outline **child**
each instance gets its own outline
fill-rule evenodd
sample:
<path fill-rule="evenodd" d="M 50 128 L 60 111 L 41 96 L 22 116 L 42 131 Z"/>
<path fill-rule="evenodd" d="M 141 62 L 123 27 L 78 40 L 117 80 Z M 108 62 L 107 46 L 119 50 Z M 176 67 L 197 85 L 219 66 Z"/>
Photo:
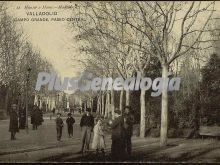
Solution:
<path fill-rule="evenodd" d="M 61 118 L 61 113 L 57 113 L 56 124 L 57 136 L 57 140 L 60 141 L 61 141 L 62 132 L 63 124 L 63 120 Z"/>
<path fill-rule="evenodd" d="M 105 146 L 104 134 L 103 127 L 103 122 L 101 118 L 97 118 L 96 122 L 97 120 L 97 122 L 95 126 L 94 127 L 94 135 L 92 144 L 92 148 L 95 149 L 96 149 L 96 154 L 98 154 L 100 149 L 104 155 L 105 154 L 104 150 Z"/>
<path fill-rule="evenodd" d="M 75 119 L 73 118 L 71 113 L 68 113 L 68 117 L 66 121 L 68 129 L 69 138 L 72 137 L 73 137 L 73 124 L 75 123 Z"/>

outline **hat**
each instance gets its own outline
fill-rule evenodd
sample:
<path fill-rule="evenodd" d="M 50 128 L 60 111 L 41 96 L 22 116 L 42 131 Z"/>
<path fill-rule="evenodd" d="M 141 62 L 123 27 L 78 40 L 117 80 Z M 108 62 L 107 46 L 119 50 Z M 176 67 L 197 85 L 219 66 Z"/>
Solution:
<path fill-rule="evenodd" d="M 17 107 L 17 105 L 16 104 L 12 104 L 12 107 Z"/>
<path fill-rule="evenodd" d="M 120 115 L 121 113 L 122 112 L 118 109 L 117 109 L 113 112 Z"/>
<path fill-rule="evenodd" d="M 57 113 L 57 115 L 61 115 L 61 113 Z"/>
<path fill-rule="evenodd" d="M 73 114 L 69 113 L 68 112 L 68 116 L 71 116 Z"/>

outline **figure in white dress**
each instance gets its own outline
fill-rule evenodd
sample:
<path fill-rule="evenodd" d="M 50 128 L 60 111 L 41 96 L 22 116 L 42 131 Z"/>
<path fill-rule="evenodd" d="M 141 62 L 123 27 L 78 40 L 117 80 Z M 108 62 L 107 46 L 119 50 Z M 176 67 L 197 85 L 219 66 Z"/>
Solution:
<path fill-rule="evenodd" d="M 100 152 L 98 151 L 101 151 L 103 155 L 104 154 L 106 153 L 104 152 L 105 146 L 105 140 L 103 128 L 103 121 L 100 117 L 99 119 L 98 117 L 96 125 L 94 127 L 94 135 L 92 145 L 92 149 L 95 149 L 97 154 Z"/>

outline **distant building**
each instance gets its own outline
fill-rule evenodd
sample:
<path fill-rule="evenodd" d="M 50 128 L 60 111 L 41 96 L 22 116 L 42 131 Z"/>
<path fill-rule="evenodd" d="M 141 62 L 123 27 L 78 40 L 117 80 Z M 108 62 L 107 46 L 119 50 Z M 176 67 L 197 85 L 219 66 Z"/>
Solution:
<path fill-rule="evenodd" d="M 44 111 L 44 112 L 48 112 L 52 111 L 53 108 L 56 108 L 56 103 L 57 103 L 56 99 L 58 99 L 55 97 L 58 97 L 54 94 L 47 94 L 49 95 L 41 94 L 35 94 L 34 103 L 35 105 L 40 106 L 38 107 Z"/>

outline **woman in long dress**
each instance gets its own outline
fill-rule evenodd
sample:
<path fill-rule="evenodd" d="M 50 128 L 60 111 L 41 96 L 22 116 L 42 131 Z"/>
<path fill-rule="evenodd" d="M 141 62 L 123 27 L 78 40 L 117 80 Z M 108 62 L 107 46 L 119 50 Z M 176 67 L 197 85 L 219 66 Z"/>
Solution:
<path fill-rule="evenodd" d="M 97 154 L 99 153 L 99 149 L 104 155 L 105 151 L 104 153 L 105 145 L 104 133 L 103 128 L 103 123 L 101 118 L 98 118 L 97 121 L 96 125 L 94 127 L 94 135 L 92 145 L 92 149 L 95 149 Z"/>

